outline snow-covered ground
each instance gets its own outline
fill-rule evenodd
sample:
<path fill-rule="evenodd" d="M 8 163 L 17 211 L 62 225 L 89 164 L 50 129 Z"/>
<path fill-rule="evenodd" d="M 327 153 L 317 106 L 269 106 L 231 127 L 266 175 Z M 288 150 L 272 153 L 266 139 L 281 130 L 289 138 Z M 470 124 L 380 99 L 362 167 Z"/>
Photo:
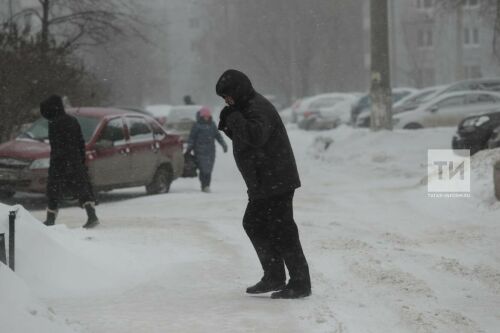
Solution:
<path fill-rule="evenodd" d="M 17 276 L 0 265 L 0 332 L 18 333 L 81 332 L 125 333 L 130 332 L 368 332 L 444 332 L 455 333 L 498 332 L 500 325 L 500 205 L 493 197 L 492 162 L 500 158 L 500 151 L 480 152 L 472 160 L 472 197 L 456 199 L 428 198 L 426 192 L 427 148 L 449 148 L 453 129 L 441 129 L 373 133 L 344 127 L 327 132 L 305 132 L 290 126 L 289 131 L 304 186 L 296 192 L 295 215 L 313 279 L 313 296 L 299 300 L 272 300 L 267 296 L 247 296 L 244 291 L 247 286 L 257 282 L 261 274 L 257 258 L 241 226 L 241 220 L 246 203 L 244 185 L 230 155 L 219 152 L 211 194 L 200 193 L 197 179 L 183 179 L 175 182 L 169 194 L 146 197 L 142 188 L 111 192 L 103 196 L 97 212 L 103 224 L 94 230 L 83 230 L 84 212 L 76 207 L 61 210 L 57 227 L 46 228 L 21 209 L 18 225 Z M 0 204 L 0 229 L 8 211 L 9 207 Z M 32 208 L 38 205 L 20 197 L 20 203 Z M 43 209 L 30 212 L 40 220 L 44 218 Z"/>

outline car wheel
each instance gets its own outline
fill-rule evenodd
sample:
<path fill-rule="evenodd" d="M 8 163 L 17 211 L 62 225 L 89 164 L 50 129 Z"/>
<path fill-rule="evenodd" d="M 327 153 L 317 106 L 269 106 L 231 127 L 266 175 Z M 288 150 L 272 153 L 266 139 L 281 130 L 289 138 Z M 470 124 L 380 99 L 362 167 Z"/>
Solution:
<path fill-rule="evenodd" d="M 417 123 L 410 123 L 406 125 L 405 124 L 404 129 L 413 129 L 411 130 L 417 129 L 421 129 L 424 127 L 421 124 Z"/>
<path fill-rule="evenodd" d="M 15 194 L 15 191 L 9 190 L 0 190 L 0 199 L 4 199 L 3 200 L 12 198 Z"/>
<path fill-rule="evenodd" d="M 147 194 L 154 195 L 152 194 L 168 193 L 170 189 L 170 186 L 172 182 L 172 173 L 170 167 L 161 166 L 156 172 L 151 183 L 146 186 L 146 190 Z"/>

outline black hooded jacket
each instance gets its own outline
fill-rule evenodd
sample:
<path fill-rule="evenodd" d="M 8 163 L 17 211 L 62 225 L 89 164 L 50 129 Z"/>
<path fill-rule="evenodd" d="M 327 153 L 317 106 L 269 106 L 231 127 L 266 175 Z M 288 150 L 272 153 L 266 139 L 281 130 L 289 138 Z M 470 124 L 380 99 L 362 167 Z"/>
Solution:
<path fill-rule="evenodd" d="M 49 121 L 49 125 L 48 130 L 51 149 L 50 157 L 49 180 L 62 180 L 66 177 L 79 177 L 83 171 L 86 175 L 85 160 L 85 143 L 81 129 L 79 124 L 75 117 L 68 115 L 65 111 L 61 97 L 53 95 L 41 103 L 40 107 L 40 111 L 43 117 Z"/>
<path fill-rule="evenodd" d="M 244 179 L 248 189 L 249 199 L 255 199 L 264 198 L 289 192 L 301 186 L 294 156 L 286 130 L 278 113 L 272 104 L 265 98 L 254 90 L 250 80 L 244 73 L 234 70 L 227 70 L 219 79 L 216 86 L 216 92 L 220 97 L 231 96 L 235 102 L 235 106 L 227 107 L 221 112 L 219 128 L 227 134 L 233 141 L 233 153 L 238 167 Z"/>

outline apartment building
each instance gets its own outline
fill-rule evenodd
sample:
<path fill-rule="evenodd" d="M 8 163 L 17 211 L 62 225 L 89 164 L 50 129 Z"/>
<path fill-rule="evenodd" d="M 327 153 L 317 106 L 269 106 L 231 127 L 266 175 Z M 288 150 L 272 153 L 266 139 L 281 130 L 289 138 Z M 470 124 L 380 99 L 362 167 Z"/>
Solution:
<path fill-rule="evenodd" d="M 493 50 L 493 29 L 494 23 L 485 10 L 486 0 L 465 0 L 459 5 L 444 8 L 443 1 L 435 0 L 389 0 L 391 72 L 393 86 L 408 86 L 421 87 L 447 83 L 464 79 L 495 76 L 500 76 L 500 60 L 495 57 Z M 368 70 L 370 65 L 369 32 L 369 0 L 365 4 L 365 65 Z"/>

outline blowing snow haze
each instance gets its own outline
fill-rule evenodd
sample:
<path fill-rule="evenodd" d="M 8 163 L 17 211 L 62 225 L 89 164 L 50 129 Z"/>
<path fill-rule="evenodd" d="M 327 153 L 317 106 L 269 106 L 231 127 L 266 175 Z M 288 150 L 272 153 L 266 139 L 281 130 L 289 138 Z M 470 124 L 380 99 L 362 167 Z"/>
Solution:
<path fill-rule="evenodd" d="M 500 0 L 91 0 L 0 0 L 0 333 L 193 333 L 200 332 L 359 333 L 497 333 L 500 326 L 500 38 Z"/>

